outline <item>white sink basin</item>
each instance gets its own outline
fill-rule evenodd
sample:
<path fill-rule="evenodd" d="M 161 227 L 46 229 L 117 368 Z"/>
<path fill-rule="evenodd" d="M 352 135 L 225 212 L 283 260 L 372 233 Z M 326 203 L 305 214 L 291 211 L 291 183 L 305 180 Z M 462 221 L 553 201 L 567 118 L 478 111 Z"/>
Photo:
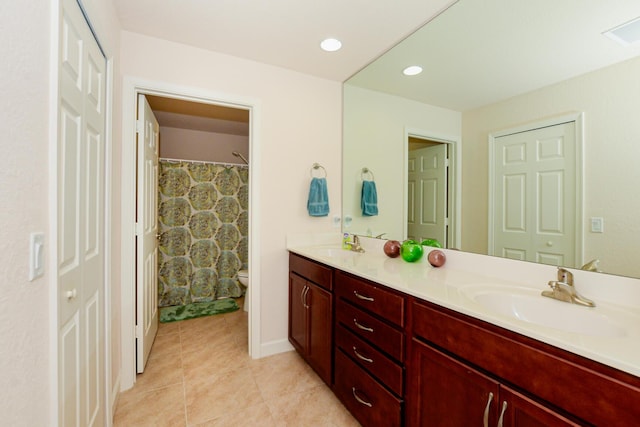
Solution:
<path fill-rule="evenodd" d="M 640 324 L 640 318 L 626 312 L 598 306 L 594 308 L 579 306 L 541 296 L 539 291 L 527 288 L 512 288 L 506 287 L 475 287 L 463 291 L 467 296 L 490 312 L 521 321 L 555 329 L 578 334 L 595 336 L 618 337 L 627 336 L 631 328 Z"/>

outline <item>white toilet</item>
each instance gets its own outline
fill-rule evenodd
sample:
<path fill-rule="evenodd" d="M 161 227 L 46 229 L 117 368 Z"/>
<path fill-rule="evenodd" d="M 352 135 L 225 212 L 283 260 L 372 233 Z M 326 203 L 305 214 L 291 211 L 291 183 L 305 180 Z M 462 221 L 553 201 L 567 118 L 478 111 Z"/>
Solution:
<path fill-rule="evenodd" d="M 245 297 L 243 305 L 243 310 L 248 313 L 249 295 L 249 274 L 248 270 L 239 270 L 237 274 L 238 281 L 244 286 L 245 286 L 246 290 Z"/>

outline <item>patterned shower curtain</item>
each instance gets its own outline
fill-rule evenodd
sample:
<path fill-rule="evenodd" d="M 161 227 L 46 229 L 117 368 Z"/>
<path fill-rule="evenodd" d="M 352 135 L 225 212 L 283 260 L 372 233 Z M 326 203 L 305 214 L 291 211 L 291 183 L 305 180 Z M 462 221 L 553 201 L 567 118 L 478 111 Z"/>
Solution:
<path fill-rule="evenodd" d="M 236 281 L 237 270 L 248 267 L 248 167 L 240 165 L 178 161 L 161 159 L 159 163 L 159 247 L 160 251 L 159 268 L 159 306 L 161 307 L 208 301 L 223 297 L 240 297 L 245 289 Z"/>

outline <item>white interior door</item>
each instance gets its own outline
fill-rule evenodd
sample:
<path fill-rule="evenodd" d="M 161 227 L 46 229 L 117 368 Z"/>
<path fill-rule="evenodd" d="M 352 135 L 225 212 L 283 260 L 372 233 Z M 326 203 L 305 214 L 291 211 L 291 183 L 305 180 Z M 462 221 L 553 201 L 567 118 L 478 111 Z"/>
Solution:
<path fill-rule="evenodd" d="M 516 259 L 556 265 L 573 265 L 576 252 L 576 154 L 576 140 L 575 121 L 495 138 L 494 154 L 493 227 L 493 244 L 489 249 L 490 254 Z"/>
<path fill-rule="evenodd" d="M 407 238 L 415 240 L 419 242 L 427 238 L 437 239 L 446 248 L 447 238 L 447 144 L 437 144 L 427 147 L 409 151 L 408 160 L 408 203 Z"/>
<path fill-rule="evenodd" d="M 105 419 L 104 301 L 105 231 L 104 203 L 105 199 L 105 102 L 106 62 L 75 0 L 63 0 L 61 4 L 60 23 L 59 79 L 57 169 L 57 233 L 58 357 L 59 426 L 103 426 Z"/>
<path fill-rule="evenodd" d="M 158 310 L 158 278 L 157 274 L 158 252 L 157 235 L 158 187 L 159 125 L 145 96 L 139 94 L 138 99 L 137 134 L 137 149 L 138 153 L 137 174 L 137 208 L 136 231 L 137 248 L 136 307 L 136 368 L 138 373 L 143 372 L 157 332 L 159 315 Z"/>

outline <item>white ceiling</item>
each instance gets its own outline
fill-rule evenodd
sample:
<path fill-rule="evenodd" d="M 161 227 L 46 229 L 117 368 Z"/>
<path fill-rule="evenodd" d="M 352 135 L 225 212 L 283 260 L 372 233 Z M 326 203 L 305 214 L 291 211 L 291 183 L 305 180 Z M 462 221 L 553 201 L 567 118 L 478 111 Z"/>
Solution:
<path fill-rule="evenodd" d="M 114 0 L 123 29 L 289 69 L 337 81 L 344 81 L 371 63 L 349 83 L 460 111 L 464 111 L 530 91 L 640 54 L 640 43 L 626 48 L 603 36 L 601 32 L 640 16 L 640 0 L 460 0 L 322 0 Z M 343 40 L 343 49 L 329 54 L 319 48 L 320 41 L 329 36 Z M 425 72 L 409 79 L 401 75 L 402 68 L 413 64 L 423 65 Z M 416 30 L 451 5 L 451 7 L 420 30 Z M 391 48 L 411 34 L 400 46 Z"/>
<path fill-rule="evenodd" d="M 565 80 L 640 55 L 640 43 L 623 46 L 604 36 L 603 32 L 640 16 L 640 0 L 461 0 L 354 77 L 348 83 L 459 111 L 465 111 L 502 100 Z M 421 65 L 425 71 L 418 76 L 406 77 L 401 72 L 404 67 L 416 64 Z"/>
<path fill-rule="evenodd" d="M 342 82 L 408 35 L 454 1 L 452 0 L 226 0 L 113 0 L 122 26 L 126 30 L 219 52 Z M 319 49 L 319 42 L 328 37 L 339 38 L 344 44 L 339 52 L 328 53 Z"/>

